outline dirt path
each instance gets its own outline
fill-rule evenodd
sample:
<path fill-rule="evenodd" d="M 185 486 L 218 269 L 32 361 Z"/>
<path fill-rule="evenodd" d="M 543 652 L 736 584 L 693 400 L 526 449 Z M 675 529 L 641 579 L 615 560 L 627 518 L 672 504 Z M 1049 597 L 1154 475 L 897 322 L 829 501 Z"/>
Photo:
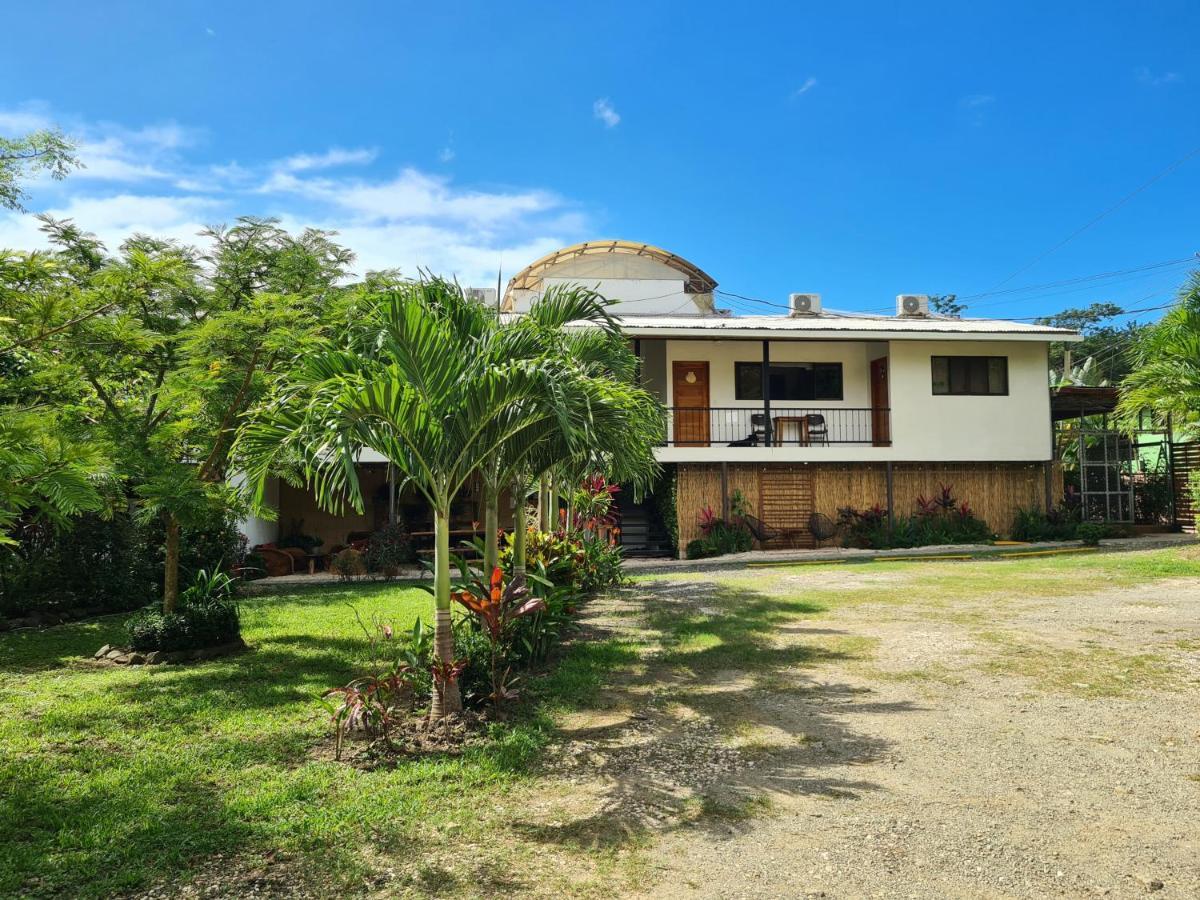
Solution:
<path fill-rule="evenodd" d="M 948 588 L 929 583 L 925 569 L 764 570 L 721 577 L 649 581 L 593 610 L 592 625 L 643 640 L 644 661 L 610 690 L 600 710 L 570 719 L 550 787 L 529 799 L 524 828 L 547 843 L 627 855 L 629 887 L 648 897 L 881 897 L 1200 896 L 1200 585 L 1193 579 L 1160 580 L 1140 587 L 1096 585 L 1083 592 L 1034 570 L 978 570 L 970 563 Z"/>

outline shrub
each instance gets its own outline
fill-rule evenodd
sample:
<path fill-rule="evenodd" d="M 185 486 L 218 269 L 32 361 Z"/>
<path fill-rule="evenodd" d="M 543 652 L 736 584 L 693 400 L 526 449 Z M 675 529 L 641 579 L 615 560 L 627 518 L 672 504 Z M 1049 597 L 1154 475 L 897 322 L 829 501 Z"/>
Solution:
<path fill-rule="evenodd" d="M 699 559 L 749 551 L 753 545 L 753 536 L 742 522 L 730 522 L 717 518 L 701 522 L 702 530 L 707 529 L 702 537 L 688 543 L 685 553 L 688 559 Z"/>
<path fill-rule="evenodd" d="M 233 598 L 233 583 L 225 573 L 201 570 L 191 585 L 180 594 L 178 611 L 166 613 L 155 607 L 139 611 L 127 621 L 125 626 L 133 649 L 141 651 L 161 650 L 166 651 L 198 649 L 228 643 L 240 637 L 240 622 L 238 608 Z"/>
<path fill-rule="evenodd" d="M 1073 540 L 1077 538 L 1077 530 L 1080 524 L 1080 511 L 1077 504 L 1069 504 L 1065 501 L 1048 513 L 1038 508 L 1018 510 L 1011 528 L 1011 535 L 1014 540 L 1027 541 L 1040 541 Z"/>
<path fill-rule="evenodd" d="M 527 535 L 526 548 L 526 569 L 534 572 L 540 565 L 545 571 L 544 577 L 556 585 L 569 586 L 582 593 L 590 593 L 619 583 L 621 576 L 621 548 L 596 537 L 586 538 L 561 531 L 549 532 L 530 530 Z M 500 563 L 507 578 L 512 576 L 513 536 L 507 532 L 500 553 Z"/>
<path fill-rule="evenodd" d="M 907 518 L 897 517 L 889 529 L 887 510 L 879 505 L 860 511 L 848 506 L 839 510 L 839 522 L 842 527 L 844 546 L 877 549 L 891 549 L 944 544 L 987 543 L 995 538 L 987 522 L 976 516 L 968 503 L 954 499 L 951 485 L 942 485 L 939 493 L 930 498 L 919 496 L 915 502 L 916 512 Z"/>
<path fill-rule="evenodd" d="M 417 559 L 408 532 L 402 523 L 394 523 L 377 530 L 370 537 L 365 556 L 365 564 L 368 571 L 390 577 L 398 576 L 401 566 L 412 563 Z"/>
<path fill-rule="evenodd" d="M 1108 527 L 1099 523 L 1089 522 L 1085 522 L 1078 525 L 1077 530 L 1077 536 L 1085 546 L 1099 546 L 1101 539 L 1107 536 L 1109 531 Z"/>
<path fill-rule="evenodd" d="M 42 614 L 65 619 L 87 614 L 133 610 L 152 602 L 160 595 L 163 577 L 163 530 L 158 524 L 140 526 L 121 511 L 106 519 L 90 513 L 72 519 L 68 528 L 58 529 L 43 521 L 26 521 L 11 532 L 18 544 L 0 554 L 0 618 Z M 229 570 L 239 563 L 241 538 L 233 514 L 217 510 L 196 527 L 186 529 L 182 534 L 180 560 L 181 580 L 199 571 Z"/>
<path fill-rule="evenodd" d="M 468 609 L 476 618 L 480 632 L 487 637 L 489 644 L 488 668 L 489 696 L 497 708 L 504 701 L 518 697 L 512 673 L 512 645 L 515 627 L 519 619 L 545 611 L 547 607 L 543 599 L 533 596 L 528 586 L 510 581 L 505 585 L 502 568 L 496 566 L 486 583 L 476 578 L 452 593 L 452 599 Z"/>
<path fill-rule="evenodd" d="M 332 573 L 336 575 L 344 581 L 351 581 L 366 574 L 367 570 L 366 558 L 363 553 L 352 548 L 346 548 L 335 555 L 330 562 L 329 568 Z"/>

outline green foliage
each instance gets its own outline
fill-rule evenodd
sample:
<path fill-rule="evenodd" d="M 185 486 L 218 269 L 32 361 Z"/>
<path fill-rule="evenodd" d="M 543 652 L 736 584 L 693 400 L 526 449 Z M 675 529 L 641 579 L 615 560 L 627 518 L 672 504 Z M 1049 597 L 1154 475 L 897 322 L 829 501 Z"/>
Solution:
<path fill-rule="evenodd" d="M 1200 272 L 1193 272 L 1180 291 L 1178 302 L 1155 324 L 1146 328 L 1139 337 L 1132 353 L 1136 368 L 1121 382 L 1121 397 L 1118 411 L 1126 427 L 1135 427 L 1140 415 L 1147 411 L 1161 424 L 1170 416 L 1176 428 L 1193 432 L 1200 427 Z"/>
<path fill-rule="evenodd" d="M 595 537 L 590 538 L 561 531 L 543 532 L 531 529 L 527 532 L 526 547 L 526 564 L 528 571 L 540 571 L 543 577 L 556 585 L 569 587 L 582 594 L 588 594 L 619 583 L 621 576 L 621 548 Z M 514 535 L 507 532 L 500 553 L 500 564 L 507 577 L 511 577 L 514 566 Z"/>
<path fill-rule="evenodd" d="M 17 543 L 6 553 L 0 553 L 0 616 L 12 618 L 33 614 L 67 618 L 136 609 L 153 601 L 162 582 L 164 557 L 163 533 L 156 525 L 139 524 L 127 513 L 117 512 L 107 518 L 91 513 L 76 517 L 68 528 L 57 528 L 43 520 L 25 521 L 12 533 Z M 241 539 L 234 516 L 217 509 L 185 530 L 179 565 L 186 579 L 201 570 L 228 571 L 242 560 Z"/>
<path fill-rule="evenodd" d="M 658 516 L 670 540 L 672 555 L 677 553 L 679 543 L 677 505 L 677 492 L 678 486 L 677 467 L 673 464 L 666 464 L 652 490 L 652 496 Z"/>
<path fill-rule="evenodd" d="M 1018 509 L 1009 533 L 1014 540 L 1031 542 L 1073 540 L 1077 538 L 1080 524 L 1080 510 L 1077 504 L 1072 506 L 1063 503 L 1048 513 L 1042 508 Z"/>
<path fill-rule="evenodd" d="M 908 517 L 897 516 L 889 529 L 887 510 L 878 505 L 861 511 L 848 506 L 838 511 L 844 546 L 875 549 L 887 549 L 949 544 L 989 543 L 996 538 L 987 523 L 976 516 L 966 501 L 959 502 L 954 498 L 951 485 L 943 485 L 939 493 L 931 498 L 918 497 L 915 502 L 916 512 Z"/>
<path fill-rule="evenodd" d="M 937 314 L 953 318 L 960 318 L 967 308 L 966 304 L 959 301 L 956 294 L 948 294 L 946 295 L 934 295 L 929 297 L 930 308 Z"/>
<path fill-rule="evenodd" d="M 737 521 L 727 522 L 721 519 L 714 519 L 708 525 L 707 534 L 690 542 L 686 549 L 687 559 L 698 559 L 750 551 L 753 546 L 753 536 L 744 524 Z"/>
<path fill-rule="evenodd" d="M 329 564 L 329 570 L 344 581 L 350 581 L 367 574 L 367 564 L 365 554 L 353 548 L 345 548 L 334 555 Z"/>
<path fill-rule="evenodd" d="M 228 643 L 240 637 L 240 621 L 238 607 L 233 597 L 233 582 L 221 572 L 208 572 L 200 570 L 192 583 L 181 595 L 177 612 L 164 613 L 156 607 L 147 608 L 132 616 L 125 625 L 133 649 L 141 651 L 161 650 L 166 651 L 198 649 Z"/>
<path fill-rule="evenodd" d="M 1200 510 L 1200 471 L 1193 471 L 1189 474 L 1188 489 L 1190 496 L 1193 510 Z"/>
<path fill-rule="evenodd" d="M 407 530 L 401 522 L 388 524 L 371 534 L 365 556 L 365 561 L 368 571 L 391 577 L 398 574 L 400 567 L 416 562 L 417 557 Z"/>
<path fill-rule="evenodd" d="M 232 435 L 241 417 L 328 326 L 338 307 L 350 255 L 315 230 L 293 237 L 269 220 L 249 219 L 208 232 L 209 252 L 143 236 L 131 237 L 114 253 L 70 222 L 41 217 L 53 251 L 0 254 L 0 353 L 6 377 L 0 385 L 0 542 L 9 539 L 20 517 L 44 518 L 65 526 L 83 511 L 132 510 L 146 527 L 183 531 L 184 540 L 216 515 L 236 510 L 238 503 L 224 483 L 230 467 Z"/>
<path fill-rule="evenodd" d="M 1075 360 L 1095 359 L 1086 373 L 1077 373 L 1088 380 L 1079 383 L 1091 384 L 1103 382 L 1113 384 L 1119 382 L 1133 367 L 1132 351 L 1145 327 L 1135 322 L 1120 325 L 1110 324 L 1111 320 L 1123 313 L 1122 308 L 1112 303 L 1098 302 L 1084 308 L 1070 308 L 1054 315 L 1037 319 L 1037 324 L 1080 330 L 1083 340 L 1069 345 L 1060 343 L 1051 344 L 1049 352 L 1049 367 L 1062 381 L 1065 362 L 1065 350 L 1069 347 Z"/>
<path fill-rule="evenodd" d="M 1078 537 L 1085 546 L 1099 546 L 1100 540 L 1108 535 L 1108 529 L 1104 524 L 1089 522 L 1083 522 L 1078 525 L 1076 533 Z"/>
<path fill-rule="evenodd" d="M 26 195 L 21 182 L 38 172 L 44 172 L 59 181 L 80 164 L 75 154 L 76 144 L 57 130 L 39 130 L 18 138 L 0 138 L 0 208 L 21 210 Z"/>

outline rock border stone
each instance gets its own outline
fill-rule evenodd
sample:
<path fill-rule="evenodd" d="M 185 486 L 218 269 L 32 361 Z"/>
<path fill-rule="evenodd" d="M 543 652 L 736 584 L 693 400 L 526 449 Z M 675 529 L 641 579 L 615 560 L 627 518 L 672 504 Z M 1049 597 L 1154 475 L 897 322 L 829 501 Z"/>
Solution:
<path fill-rule="evenodd" d="M 175 664 L 197 661 L 203 661 L 231 655 L 247 650 L 248 646 L 241 637 L 234 641 L 208 647 L 189 650 L 163 651 L 138 651 L 107 644 L 100 648 L 92 657 L 93 661 L 108 665 L 122 665 L 133 666 Z"/>

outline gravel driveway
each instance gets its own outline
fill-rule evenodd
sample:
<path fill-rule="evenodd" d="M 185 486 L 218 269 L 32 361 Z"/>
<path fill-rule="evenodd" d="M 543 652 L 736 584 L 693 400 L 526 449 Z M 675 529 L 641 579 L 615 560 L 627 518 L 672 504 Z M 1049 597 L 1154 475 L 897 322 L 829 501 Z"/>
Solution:
<path fill-rule="evenodd" d="M 627 891 L 650 897 L 883 897 L 1200 896 L 1200 578 L 1171 575 L 1195 550 L 1170 550 L 1159 571 L 1144 575 L 1128 553 L 1075 562 L 901 564 L 781 568 L 650 580 L 594 609 L 592 626 L 641 640 L 645 662 L 613 685 L 600 709 L 565 722 L 569 738 L 556 759 L 550 788 L 529 799 L 526 815 L 547 841 L 626 856 Z"/>

